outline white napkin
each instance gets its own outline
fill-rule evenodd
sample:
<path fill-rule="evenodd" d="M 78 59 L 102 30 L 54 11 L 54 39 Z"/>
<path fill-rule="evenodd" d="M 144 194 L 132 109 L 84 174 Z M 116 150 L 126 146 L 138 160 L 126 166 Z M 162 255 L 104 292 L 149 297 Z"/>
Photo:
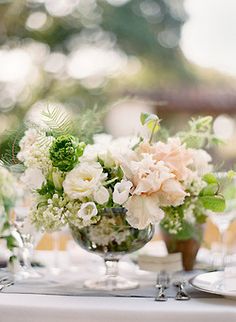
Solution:
<path fill-rule="evenodd" d="M 179 271 L 183 269 L 182 264 L 182 260 L 181 253 L 174 253 L 176 254 L 171 254 L 164 256 L 141 255 L 139 255 L 138 262 L 138 264 L 141 270 L 145 270 L 153 272 L 157 272 L 163 270 L 170 272 L 174 272 Z"/>
<path fill-rule="evenodd" d="M 236 291 L 236 266 L 228 266 L 230 267 L 226 267 L 224 271 L 224 289 L 227 291 Z"/>

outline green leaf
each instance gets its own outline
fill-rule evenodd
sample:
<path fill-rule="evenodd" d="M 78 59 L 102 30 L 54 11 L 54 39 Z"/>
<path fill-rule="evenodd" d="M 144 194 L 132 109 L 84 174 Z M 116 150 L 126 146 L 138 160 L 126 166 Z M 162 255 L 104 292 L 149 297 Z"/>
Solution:
<path fill-rule="evenodd" d="M 211 183 L 213 184 L 208 184 L 207 187 L 203 188 L 200 193 L 200 196 L 215 196 L 213 195 L 217 194 L 218 190 L 219 190 L 219 186 L 218 183 Z"/>
<path fill-rule="evenodd" d="M 203 177 L 203 179 L 206 183 L 211 184 L 217 184 L 218 182 L 218 181 L 215 175 L 211 173 L 207 173 L 209 174 L 205 174 Z"/>
<path fill-rule="evenodd" d="M 213 118 L 212 116 L 207 116 L 203 117 L 199 117 L 198 119 L 193 119 L 192 122 L 198 130 L 202 130 L 206 128 L 210 128 L 212 124 Z"/>
<path fill-rule="evenodd" d="M 16 247 L 18 246 L 17 242 L 15 238 L 12 236 L 10 235 L 6 237 L 5 238 L 7 244 L 7 248 L 11 251 Z"/>
<path fill-rule="evenodd" d="M 55 108 L 47 107 L 47 110 L 42 112 L 42 116 L 45 118 L 43 120 L 45 124 L 52 133 L 53 136 L 56 137 L 67 134 L 71 134 L 73 131 L 73 127 L 74 125 L 72 120 L 69 114 L 63 111 L 59 108 Z"/>
<path fill-rule="evenodd" d="M 141 113 L 140 120 L 142 125 L 146 125 L 148 129 L 154 133 L 156 133 L 160 128 L 160 120 L 157 115 L 153 114 L 145 113 Z"/>
<path fill-rule="evenodd" d="M 146 124 L 146 119 L 148 118 L 150 114 L 148 113 L 141 113 L 140 118 L 141 124 L 144 125 Z"/>
<path fill-rule="evenodd" d="M 199 199 L 202 203 L 205 208 L 213 211 L 214 212 L 223 212 L 225 209 L 226 205 L 224 197 L 219 195 L 215 195 L 217 196 L 200 196 Z"/>

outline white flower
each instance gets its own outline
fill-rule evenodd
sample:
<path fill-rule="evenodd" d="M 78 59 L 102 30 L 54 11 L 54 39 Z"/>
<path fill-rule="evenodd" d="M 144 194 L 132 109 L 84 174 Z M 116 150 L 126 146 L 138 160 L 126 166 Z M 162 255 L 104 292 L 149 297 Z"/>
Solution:
<path fill-rule="evenodd" d="M 41 170 L 37 168 L 28 168 L 23 175 L 22 174 L 21 180 L 28 188 L 33 190 L 40 189 L 46 180 Z"/>
<path fill-rule="evenodd" d="M 79 159 L 80 162 L 96 162 L 98 158 L 98 155 L 100 150 L 100 146 L 94 145 L 90 145 L 88 144 L 85 148 L 83 154 Z"/>
<path fill-rule="evenodd" d="M 98 144 L 102 146 L 106 146 L 110 145 L 110 144 L 112 141 L 112 137 L 111 135 L 104 133 L 100 133 L 102 134 L 95 134 L 93 137 L 94 144 Z"/>
<path fill-rule="evenodd" d="M 67 175 L 63 184 L 64 191 L 68 196 L 69 198 L 83 200 L 84 197 L 92 197 L 98 186 L 100 186 L 104 180 L 105 180 L 106 176 L 103 172 L 103 168 L 101 166 L 98 162 L 89 163 L 81 163 L 75 168 L 70 172 Z"/>
<path fill-rule="evenodd" d="M 50 159 L 50 155 L 49 150 L 54 138 L 38 131 L 35 129 L 30 129 L 25 132 L 24 136 L 18 145 L 21 147 L 20 151 L 17 155 L 18 159 L 23 162 L 26 167 L 32 167 L 41 169 L 46 176 L 49 173 L 52 167 L 52 163 Z"/>
<path fill-rule="evenodd" d="M 153 194 L 149 196 L 147 195 L 135 195 L 129 198 L 127 202 L 125 204 L 126 209 L 128 210 L 127 213 L 127 220 L 130 225 L 135 228 L 139 229 L 143 229 L 147 227 L 150 223 L 155 224 L 155 223 L 159 223 L 164 216 L 164 212 L 163 210 L 159 208 L 159 202 L 158 197 L 155 195 L 157 194 Z"/>
<path fill-rule="evenodd" d="M 108 202 L 110 196 L 108 190 L 103 186 L 102 186 L 97 190 L 95 191 L 93 195 L 94 199 L 97 203 L 102 205 Z"/>
<path fill-rule="evenodd" d="M 192 156 L 193 160 L 193 162 L 192 166 L 199 176 L 202 176 L 212 171 L 212 166 L 210 163 L 212 160 L 211 156 L 204 150 L 200 149 L 191 149 Z"/>
<path fill-rule="evenodd" d="M 98 214 L 98 211 L 94 202 L 87 202 L 82 204 L 80 210 L 78 212 L 78 217 L 83 219 L 85 222 L 90 220 L 90 219 Z"/>
<path fill-rule="evenodd" d="M 116 203 L 120 205 L 124 204 L 127 200 L 129 196 L 130 190 L 131 189 L 133 185 L 130 181 L 124 180 L 122 180 L 122 181 L 116 184 L 114 188 L 113 196 L 113 200 L 115 204 Z"/>
<path fill-rule="evenodd" d="M 127 155 L 131 150 L 134 145 L 138 142 L 138 138 L 130 137 L 125 137 L 113 140 L 111 136 L 106 134 L 100 134 L 93 137 L 95 144 L 91 145 L 87 145 L 84 151 L 83 155 L 80 159 L 81 162 L 85 161 L 89 162 L 93 161 L 97 161 L 98 158 L 102 160 L 106 167 L 114 167 L 119 165 L 123 155 Z"/>
<path fill-rule="evenodd" d="M 37 141 L 39 136 L 39 134 L 37 130 L 33 128 L 29 129 L 24 133 L 24 137 L 21 140 L 19 144 L 21 150 L 20 151 L 17 156 L 20 161 L 25 162 L 28 157 L 29 152 L 30 150 Z"/>

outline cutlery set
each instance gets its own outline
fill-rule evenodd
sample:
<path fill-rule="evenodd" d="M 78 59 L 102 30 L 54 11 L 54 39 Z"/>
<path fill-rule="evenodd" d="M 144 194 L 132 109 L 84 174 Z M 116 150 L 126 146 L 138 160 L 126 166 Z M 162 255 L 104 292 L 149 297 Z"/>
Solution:
<path fill-rule="evenodd" d="M 164 271 L 162 271 L 157 277 L 156 284 L 155 286 L 157 290 L 157 294 L 155 298 L 155 301 L 166 301 L 168 300 L 168 296 L 166 294 L 166 290 L 170 287 L 171 281 L 168 273 Z M 185 291 L 186 282 L 182 280 L 183 281 L 179 280 L 180 281 L 175 281 L 171 284 L 177 289 L 176 293 L 175 300 L 182 301 L 190 300 L 191 297 L 187 294 L 186 289 Z"/>

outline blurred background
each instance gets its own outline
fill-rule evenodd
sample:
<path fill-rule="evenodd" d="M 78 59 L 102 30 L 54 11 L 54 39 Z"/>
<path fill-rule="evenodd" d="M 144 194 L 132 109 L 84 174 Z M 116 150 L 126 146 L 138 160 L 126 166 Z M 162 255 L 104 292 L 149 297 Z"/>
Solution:
<path fill-rule="evenodd" d="M 111 108 L 104 118 L 104 128 L 115 136 L 133 134 L 136 130 L 140 111 L 156 112 L 170 128 L 175 130 L 184 127 L 189 116 L 210 114 L 216 117 L 214 128 L 218 135 L 228 140 L 228 144 L 215 152 L 217 163 L 223 161 L 228 166 L 234 164 L 236 157 L 234 142 L 236 137 L 235 117 L 236 111 L 236 96 L 235 92 L 236 76 L 236 20 L 236 2 L 232 0 L 208 0 L 202 1 L 190 0 L 18 0 L 0 0 L 0 144 L 1 154 L 6 149 L 8 137 L 4 131 L 16 128 L 25 117 L 37 118 L 42 108 L 49 103 L 67 108 L 77 115 L 81 109 L 92 109 L 96 103 L 101 112 L 106 106 Z"/>
<path fill-rule="evenodd" d="M 41 109 L 49 104 L 67 109 L 78 116 L 81 110 L 93 111 L 95 104 L 103 119 L 104 130 L 116 136 L 133 134 L 138 131 L 138 120 L 141 111 L 155 112 L 172 131 L 185 127 L 189 117 L 209 114 L 215 117 L 214 130 L 220 137 L 227 140 L 227 144 L 213 151 L 214 161 L 226 168 L 232 167 L 236 160 L 235 142 L 236 138 L 236 4 L 234 0 L 109 0 L 0 0 L 0 155 L 9 148 L 7 131 L 17 128 L 25 118 L 38 119 Z M 216 230 L 213 226 L 205 240 L 218 239 Z M 235 228 L 228 237 L 235 238 Z M 108 109 L 107 113 L 102 112 Z"/>

